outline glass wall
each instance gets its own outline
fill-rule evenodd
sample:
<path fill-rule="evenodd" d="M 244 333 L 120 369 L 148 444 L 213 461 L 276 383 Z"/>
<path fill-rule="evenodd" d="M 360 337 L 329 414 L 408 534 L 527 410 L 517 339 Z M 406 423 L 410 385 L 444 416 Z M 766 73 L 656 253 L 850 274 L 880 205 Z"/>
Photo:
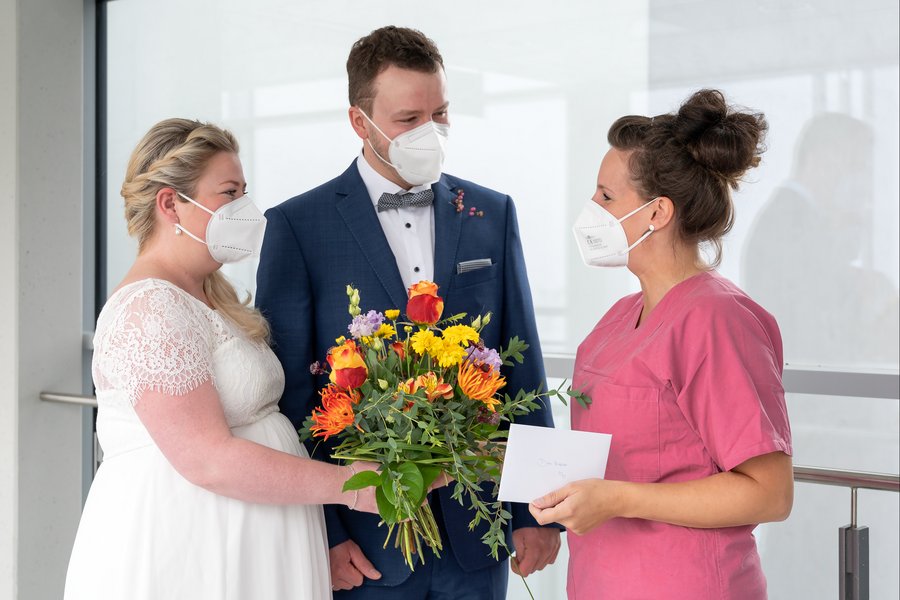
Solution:
<path fill-rule="evenodd" d="M 719 87 L 732 102 L 764 111 L 771 127 L 765 159 L 735 195 L 737 223 L 726 241 L 722 271 L 775 314 L 783 330 L 788 365 L 897 373 L 898 325 L 900 116 L 898 6 L 895 0 L 724 3 L 711 0 L 584 0 L 556 3 L 527 0 L 484 2 L 468 0 L 431 6 L 416 2 L 337 2 L 124 0 L 108 3 L 107 273 L 110 290 L 117 285 L 134 256 L 135 244 L 126 237 L 119 188 L 130 150 L 153 122 L 172 116 L 200 118 L 224 125 L 237 134 L 251 194 L 263 210 L 339 175 L 359 153 L 360 143 L 348 124 L 345 63 L 352 42 L 385 23 L 415 27 L 436 40 L 447 67 L 452 127 L 446 171 L 510 194 L 516 202 L 544 351 L 569 355 L 612 302 L 638 288 L 627 271 L 593 270 L 581 265 L 570 231 L 571 222 L 593 190 L 610 123 L 624 113 L 653 114 L 673 110 L 693 89 Z M 898 472 L 898 402 L 797 396 L 790 401 L 798 463 Z M 846 515 L 848 502 L 840 490 L 806 490 L 798 484 L 798 504 L 789 523 L 760 528 L 760 540 L 772 584 L 773 599 L 836 596 L 836 526 L 825 514 Z M 897 597 L 897 502 L 889 495 L 890 502 L 860 500 L 888 537 L 889 566 L 882 570 L 873 559 L 873 597 Z M 239 264 L 225 270 L 238 285 L 253 293 L 256 264 Z M 793 543 L 800 552 L 834 552 L 834 560 L 798 561 L 784 550 Z M 565 559 L 544 576 L 550 589 L 562 590 Z M 827 586 L 821 595 L 801 593 L 797 578 Z"/>

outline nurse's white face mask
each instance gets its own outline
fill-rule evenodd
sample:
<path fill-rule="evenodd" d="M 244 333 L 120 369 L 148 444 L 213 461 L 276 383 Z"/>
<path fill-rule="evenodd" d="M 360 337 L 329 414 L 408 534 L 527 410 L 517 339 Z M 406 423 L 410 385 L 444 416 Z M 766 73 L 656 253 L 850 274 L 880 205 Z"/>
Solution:
<path fill-rule="evenodd" d="M 627 265 L 629 252 L 653 233 L 655 227 L 651 224 L 646 232 L 629 246 L 622 222 L 652 203 L 660 197 L 656 197 L 618 219 L 608 211 L 591 200 L 588 201 L 578 217 L 572 229 L 583 261 L 586 265 L 596 267 L 618 267 Z"/>

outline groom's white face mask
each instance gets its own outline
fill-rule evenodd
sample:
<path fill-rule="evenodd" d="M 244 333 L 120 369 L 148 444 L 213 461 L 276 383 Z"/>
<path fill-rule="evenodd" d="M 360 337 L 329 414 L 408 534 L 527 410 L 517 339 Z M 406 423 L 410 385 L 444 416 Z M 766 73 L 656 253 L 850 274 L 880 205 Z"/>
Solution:
<path fill-rule="evenodd" d="M 389 142 L 388 151 L 390 161 L 379 154 L 369 139 L 366 140 L 372 150 L 381 161 L 394 168 L 403 180 L 414 186 L 434 183 L 440 179 L 445 153 L 445 147 L 450 125 L 429 121 L 392 139 L 387 136 L 361 108 L 361 113 L 377 131 L 381 135 Z"/>

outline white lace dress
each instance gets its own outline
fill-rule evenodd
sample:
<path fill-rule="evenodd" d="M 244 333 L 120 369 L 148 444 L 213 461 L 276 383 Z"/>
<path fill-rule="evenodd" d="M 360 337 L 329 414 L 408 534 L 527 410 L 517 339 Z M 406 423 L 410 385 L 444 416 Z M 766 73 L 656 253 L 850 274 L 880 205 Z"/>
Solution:
<path fill-rule="evenodd" d="M 203 303 L 166 281 L 147 279 L 123 287 L 109 299 L 98 320 L 94 343 L 93 373 L 98 403 L 97 431 L 104 456 L 85 505 L 69 565 L 65 595 L 66 600 L 239 600 L 322 599 L 331 597 L 327 546 L 322 508 L 318 505 L 285 506 L 249 503 L 217 495 L 191 483 L 178 474 L 156 446 L 132 407 L 148 388 L 180 396 L 211 379 L 219 393 L 227 421 L 234 435 L 298 456 L 307 456 L 290 421 L 276 409 L 285 382 L 280 363 L 267 346 L 249 341 L 233 324 Z"/>

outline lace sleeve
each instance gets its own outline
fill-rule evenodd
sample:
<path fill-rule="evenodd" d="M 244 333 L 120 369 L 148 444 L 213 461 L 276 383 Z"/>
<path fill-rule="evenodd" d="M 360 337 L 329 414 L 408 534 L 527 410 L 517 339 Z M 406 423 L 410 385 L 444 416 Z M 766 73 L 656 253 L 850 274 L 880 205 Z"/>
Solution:
<path fill-rule="evenodd" d="M 184 293 L 167 285 L 150 283 L 122 298 L 95 344 L 95 377 L 98 390 L 105 388 L 124 391 L 132 404 L 137 403 L 144 391 L 151 390 L 176 396 L 184 395 L 211 379 L 212 336 L 209 323 L 202 318 L 192 300 Z"/>

